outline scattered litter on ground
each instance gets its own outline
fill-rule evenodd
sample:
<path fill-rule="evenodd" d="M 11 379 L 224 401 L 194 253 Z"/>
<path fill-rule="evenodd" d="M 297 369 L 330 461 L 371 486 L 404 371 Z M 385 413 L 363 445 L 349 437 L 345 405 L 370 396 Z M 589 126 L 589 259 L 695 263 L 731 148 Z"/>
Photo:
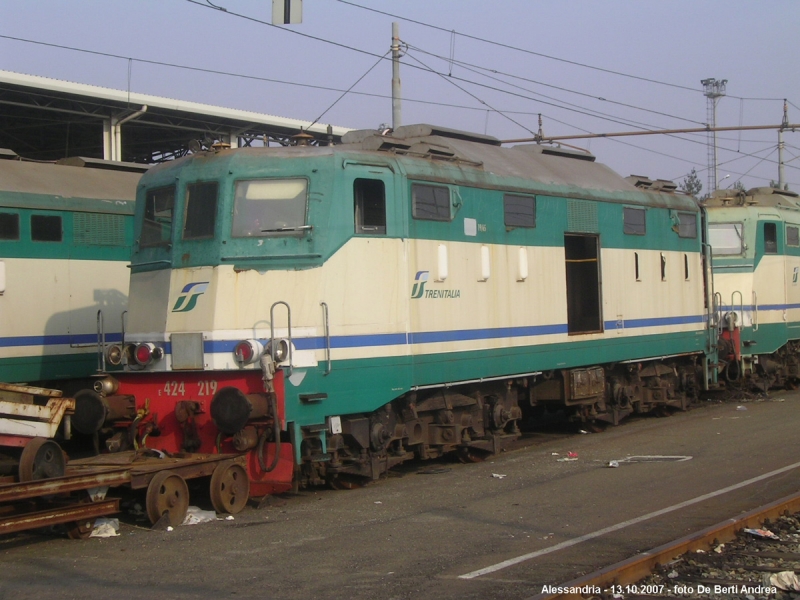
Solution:
<path fill-rule="evenodd" d="M 167 532 L 171 532 L 175 529 L 171 526 L 168 526 L 166 529 Z"/>
<path fill-rule="evenodd" d="M 797 576 L 793 571 L 782 571 L 784 572 L 772 573 L 773 574 L 765 573 L 763 576 L 763 586 L 776 587 L 781 590 L 786 591 L 800 591 L 800 581 Z"/>
<path fill-rule="evenodd" d="M 491 477 L 492 476 L 494 478 L 501 479 L 506 477 L 507 476 L 506 474 L 502 474 L 492 473 Z"/>
<path fill-rule="evenodd" d="M 763 529 L 751 529 L 745 528 L 742 532 L 758 537 L 778 540 L 781 538 L 769 530 Z"/>
<path fill-rule="evenodd" d="M 714 548 L 714 552 L 720 554 L 722 554 L 724 550 L 725 546 L 725 544 L 720 544 Z"/>
<path fill-rule="evenodd" d="M 559 453 L 557 452 L 553 452 L 552 451 L 551 456 L 559 456 Z"/>
<path fill-rule="evenodd" d="M 211 511 L 202 510 L 198 507 L 194 506 L 190 506 L 188 509 L 182 525 L 194 525 L 207 522 L 214 521 L 217 519 L 216 514 L 213 510 Z"/>
<path fill-rule="evenodd" d="M 736 409 L 738 411 L 746 411 L 748 410 L 746 406 L 742 405 L 738 405 Z"/>
<path fill-rule="evenodd" d="M 374 504 L 379 505 L 383 503 L 380 501 L 375 501 Z"/>
<path fill-rule="evenodd" d="M 615 460 L 612 460 L 606 465 L 610 468 L 618 468 L 619 466 L 619 462 Z"/>
<path fill-rule="evenodd" d="M 119 520 L 116 518 L 105 518 L 101 517 L 96 519 L 92 530 L 89 537 L 102 538 L 115 537 L 121 535 L 118 533 L 119 527 Z"/>
<path fill-rule="evenodd" d="M 617 459 L 611 462 L 616 462 L 618 466 L 623 463 L 645 463 L 668 462 L 684 462 L 692 460 L 693 456 L 679 455 L 638 455 L 634 456 L 629 456 L 623 459 Z"/>
<path fill-rule="evenodd" d="M 677 571 L 675 570 L 674 570 L 667 574 L 667 576 L 668 578 L 673 579 L 677 578 L 679 575 Z"/>
<path fill-rule="evenodd" d="M 586 430 L 581 429 L 579 432 L 581 434 L 589 434 L 590 432 Z"/>
<path fill-rule="evenodd" d="M 565 458 L 561 458 L 557 459 L 557 462 L 571 462 L 576 461 L 579 459 L 576 457 L 572 458 L 568 457 L 563 457 Z"/>
<path fill-rule="evenodd" d="M 233 515 L 229 515 L 225 517 L 226 522 L 227 521 L 234 521 L 235 519 Z"/>
<path fill-rule="evenodd" d="M 568 453 L 568 457 L 571 458 L 578 458 L 578 453 L 576 452 L 571 451 L 569 452 Z"/>

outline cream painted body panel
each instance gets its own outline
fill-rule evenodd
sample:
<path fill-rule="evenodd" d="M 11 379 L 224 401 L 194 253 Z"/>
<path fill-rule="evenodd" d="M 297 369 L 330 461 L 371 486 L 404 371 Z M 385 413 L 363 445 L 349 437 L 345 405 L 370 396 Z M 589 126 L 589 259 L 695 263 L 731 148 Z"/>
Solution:
<path fill-rule="evenodd" d="M 721 298 L 721 313 L 733 311 L 738 315 L 737 323 L 741 326 L 748 327 L 766 324 L 782 323 L 791 318 L 790 312 L 800 321 L 800 309 L 788 309 L 784 308 L 787 303 L 787 293 L 798 299 L 793 302 L 800 302 L 800 288 L 792 284 L 793 263 L 800 267 L 800 261 L 795 257 L 776 256 L 763 256 L 754 272 L 731 273 L 721 269 L 716 270 L 714 276 L 715 291 Z M 776 310 L 767 309 L 763 307 L 781 307 Z M 752 309 L 756 305 L 761 308 L 757 310 Z M 742 305 L 744 314 L 742 319 Z M 788 303 L 793 303 L 789 298 Z"/>
<path fill-rule="evenodd" d="M 333 360 L 429 354 L 685 331 L 703 330 L 702 323 L 692 322 L 632 328 L 619 327 L 616 321 L 681 317 L 701 318 L 704 313 L 701 261 L 699 254 L 689 254 L 689 279 L 685 278 L 684 253 L 668 252 L 666 282 L 660 279 L 660 251 L 640 251 L 640 281 L 635 281 L 634 250 L 602 249 L 600 258 L 603 275 L 603 321 L 614 325 L 601 333 L 567 336 L 566 271 L 563 247 L 518 246 L 369 237 L 353 237 L 321 267 L 303 270 L 236 270 L 230 265 L 134 274 L 127 339 L 131 341 L 168 341 L 172 332 L 203 332 L 206 342 L 270 338 L 270 310 L 276 302 L 286 302 L 291 310 L 292 338 L 315 337 L 320 341 L 315 349 L 298 350 L 295 357 L 307 364 L 326 360 L 322 302 L 328 303 L 331 336 L 338 340 L 331 352 Z M 208 289 L 197 298 L 196 307 L 184 312 L 172 312 L 185 286 L 208 281 Z M 206 353 L 206 369 L 237 368 L 232 352 Z M 561 325 L 560 332 L 530 335 L 515 332 L 501 338 L 498 329 Z M 430 271 L 425 289 L 446 297 L 411 298 L 417 272 Z M 274 305 L 275 337 L 288 335 L 288 314 L 285 305 Z M 441 334 L 448 339 L 422 343 L 409 343 L 411 334 Z M 443 244 L 447 258 L 447 278 L 436 281 Z M 528 277 L 520 281 L 521 251 L 527 260 Z M 451 332 L 465 332 L 466 339 L 452 340 Z M 167 360 L 155 370 L 169 368 Z"/>
<path fill-rule="evenodd" d="M 96 353 L 97 312 L 102 309 L 105 333 L 120 333 L 122 312 L 126 310 L 130 272 L 125 263 L 117 261 L 107 261 L 4 258 L 6 273 L 6 290 L 0 297 L 0 338 L 22 338 L 34 336 L 86 336 L 78 344 L 58 343 L 52 338 L 43 346 L 37 341 L 27 345 L 1 346 L 0 353 L 2 358 L 71 353 Z"/>

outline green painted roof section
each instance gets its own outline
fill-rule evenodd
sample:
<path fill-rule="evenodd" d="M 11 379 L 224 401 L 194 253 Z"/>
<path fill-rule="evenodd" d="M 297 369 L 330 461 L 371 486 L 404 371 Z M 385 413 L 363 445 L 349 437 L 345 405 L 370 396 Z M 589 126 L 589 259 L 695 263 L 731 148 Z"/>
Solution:
<path fill-rule="evenodd" d="M 43 163 L 37 163 L 12 160 L 0 160 L 0 206 L 27 209 L 109 213 L 129 215 L 133 213 L 137 185 L 141 177 L 139 173 Z"/>

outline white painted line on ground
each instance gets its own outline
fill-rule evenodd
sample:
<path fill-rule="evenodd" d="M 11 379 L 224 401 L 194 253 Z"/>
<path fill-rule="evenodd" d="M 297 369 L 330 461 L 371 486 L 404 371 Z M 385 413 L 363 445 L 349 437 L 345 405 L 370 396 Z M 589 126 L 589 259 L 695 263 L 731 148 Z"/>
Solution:
<path fill-rule="evenodd" d="M 555 545 L 550 547 L 526 554 L 459 576 L 460 579 L 472 579 L 504 569 L 529 560 L 564 549 L 618 530 L 661 516 L 747 486 L 764 480 L 800 467 L 800 462 L 787 466 L 712 492 L 694 498 L 666 508 L 637 517 Z"/>

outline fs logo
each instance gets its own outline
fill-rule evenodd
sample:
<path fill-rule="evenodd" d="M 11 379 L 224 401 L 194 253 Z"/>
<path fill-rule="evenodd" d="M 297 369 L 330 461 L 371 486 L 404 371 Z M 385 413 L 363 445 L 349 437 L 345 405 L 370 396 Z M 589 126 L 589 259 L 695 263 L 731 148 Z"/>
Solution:
<path fill-rule="evenodd" d="M 425 284 L 428 280 L 429 276 L 429 271 L 420 271 L 416 273 L 415 282 L 412 289 L 411 296 L 412 299 L 418 299 L 422 297 L 424 293 Z"/>
<path fill-rule="evenodd" d="M 171 312 L 187 312 L 193 309 L 196 305 L 198 297 L 206 291 L 209 285 L 209 282 L 198 282 L 188 284 L 183 288 Z"/>

